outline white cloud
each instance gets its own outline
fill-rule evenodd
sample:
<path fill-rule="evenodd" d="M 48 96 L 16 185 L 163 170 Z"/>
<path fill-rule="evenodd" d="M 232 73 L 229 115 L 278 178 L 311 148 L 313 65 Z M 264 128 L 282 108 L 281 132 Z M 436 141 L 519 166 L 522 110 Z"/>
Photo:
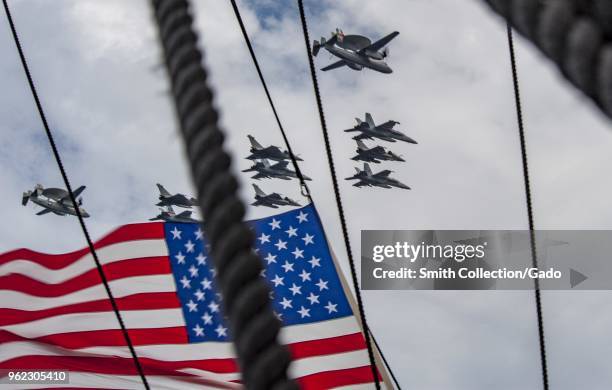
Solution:
<path fill-rule="evenodd" d="M 527 224 L 514 101 L 504 25 L 475 2 L 346 0 L 317 2 L 306 1 L 311 40 L 328 35 L 337 25 L 347 33 L 365 32 L 375 38 L 397 29 L 401 34 L 391 45 L 392 76 L 344 69 L 318 75 L 355 258 L 359 258 L 360 229 L 447 229 L 525 228 Z M 155 216 L 156 182 L 163 182 L 171 191 L 192 192 L 166 89 L 165 73 L 152 70 L 161 60 L 147 1 L 64 0 L 60 5 L 40 0 L 11 2 L 26 54 L 73 185 L 86 184 L 85 206 L 93 216 L 87 222 L 94 238 L 118 225 Z M 364 292 L 370 324 L 404 386 L 425 389 L 539 388 L 539 367 L 533 294 L 529 292 L 407 292 Z M 537 224 L 541 228 L 610 228 L 612 219 L 606 203 L 612 192 L 608 175 L 612 137 L 609 126 L 590 105 L 560 82 L 556 73 L 520 38 L 517 43 Z M 45 251 L 73 250 L 84 242 L 75 218 L 35 217 L 33 209 L 19 206 L 21 193 L 38 182 L 53 186 L 61 183 L 21 70 L 6 22 L 2 17 L 0 35 L 0 131 L 4 217 L 8 221 L 0 236 L 0 252 L 22 245 Z M 297 10 L 292 2 L 280 14 L 256 15 L 254 7 L 266 11 L 276 2 L 239 2 L 246 24 L 294 150 L 304 158 L 303 171 L 315 180 L 309 185 L 334 249 L 343 260 L 345 256 Z M 263 144 L 283 144 L 229 4 L 208 0 L 196 2 L 197 21 L 229 146 L 235 157 L 235 171 L 249 167 L 246 133 L 253 133 Z M 611 326 L 604 310 L 594 310 L 610 301 L 607 293 L 573 295 L 549 293 L 544 296 L 552 383 L 555 388 L 574 388 L 578 385 L 563 374 L 570 372 L 596 388 L 612 381 L 603 364 L 609 344 L 599 342 Z M 384 144 L 408 162 L 380 164 L 413 188 L 412 192 L 358 189 L 342 179 L 353 172 L 354 143 L 343 130 L 352 126 L 355 115 L 360 117 L 369 110 L 377 120 L 395 119 L 420 145 Z M 261 187 L 303 201 L 296 183 L 261 181 Z M 242 178 L 245 201 L 253 197 L 247 176 Z M 315 59 L 318 69 L 330 62 L 324 52 Z M 266 210 L 252 209 L 249 217 L 268 215 Z M 581 337 L 575 337 L 575 328 L 590 325 Z"/>

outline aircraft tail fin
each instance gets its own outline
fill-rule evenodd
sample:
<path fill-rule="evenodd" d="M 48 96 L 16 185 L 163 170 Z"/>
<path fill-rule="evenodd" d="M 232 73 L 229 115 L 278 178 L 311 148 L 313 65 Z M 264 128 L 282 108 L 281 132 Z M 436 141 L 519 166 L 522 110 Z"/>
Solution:
<path fill-rule="evenodd" d="M 256 184 L 252 184 L 255 191 L 256 195 L 261 196 L 266 196 L 266 195 Z"/>
<path fill-rule="evenodd" d="M 372 172 L 370 167 L 368 163 L 364 163 L 364 170 L 368 176 L 372 176 Z"/>
<path fill-rule="evenodd" d="M 375 128 L 375 124 L 372 117 L 370 113 L 366 113 L 365 115 L 366 121 L 371 129 Z"/>
<path fill-rule="evenodd" d="M 26 191 L 28 192 L 24 192 L 22 196 L 22 205 L 25 206 L 26 206 L 29 200 L 31 193 L 32 192 Z"/>
<path fill-rule="evenodd" d="M 312 54 L 316 57 L 319 51 L 322 44 L 319 41 L 315 40 L 313 42 Z M 321 42 L 324 42 L 324 38 L 321 38 Z"/>
<path fill-rule="evenodd" d="M 158 183 L 156 184 L 159 190 L 161 196 L 164 197 L 169 197 L 172 195 L 160 184 Z"/>
<path fill-rule="evenodd" d="M 259 150 L 263 149 L 263 146 L 257 142 L 257 141 L 253 136 L 249 134 L 248 137 L 251 145 L 253 149 Z"/>
<path fill-rule="evenodd" d="M 356 142 L 358 146 L 358 149 L 362 150 L 366 150 L 368 149 L 366 145 L 361 140 L 357 139 Z"/>
<path fill-rule="evenodd" d="M 42 193 L 44 189 L 44 188 L 41 184 L 37 184 L 34 189 L 33 192 L 34 193 L 38 196 L 40 196 Z"/>
<path fill-rule="evenodd" d="M 74 197 L 77 198 L 86 188 L 86 186 L 79 186 L 73 193 Z"/>

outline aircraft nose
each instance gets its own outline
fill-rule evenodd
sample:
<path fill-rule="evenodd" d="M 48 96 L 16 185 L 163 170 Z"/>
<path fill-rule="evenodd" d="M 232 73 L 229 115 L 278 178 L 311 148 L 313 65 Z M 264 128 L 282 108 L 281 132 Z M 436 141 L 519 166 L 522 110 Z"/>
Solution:
<path fill-rule="evenodd" d="M 81 214 L 83 218 L 87 218 L 91 216 L 86 212 L 87 211 L 82 210 L 81 209 Z"/>

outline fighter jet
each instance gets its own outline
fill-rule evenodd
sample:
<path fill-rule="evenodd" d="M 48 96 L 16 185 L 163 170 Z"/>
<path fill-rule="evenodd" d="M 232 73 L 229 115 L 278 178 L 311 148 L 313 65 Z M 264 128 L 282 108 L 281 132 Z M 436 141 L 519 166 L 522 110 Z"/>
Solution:
<path fill-rule="evenodd" d="M 35 215 L 42 215 L 52 213 L 62 216 L 68 215 L 72 215 L 76 216 L 77 214 L 69 195 L 68 191 L 58 188 L 45 188 L 41 185 L 37 184 L 33 191 L 27 191 L 23 193 L 22 200 L 22 205 L 26 206 L 29 200 L 45 209 Z M 78 198 L 85 189 L 85 186 L 81 186 L 74 191 L 74 196 L 77 201 L 81 215 L 85 218 L 90 216 L 84 209 L 80 207 L 82 204 L 82 198 Z"/>
<path fill-rule="evenodd" d="M 291 159 L 288 151 L 283 151 L 276 146 L 272 146 L 264 147 L 260 144 L 257 141 L 252 135 L 248 135 L 249 140 L 251 144 L 250 153 L 252 154 L 245 158 L 252 160 L 267 159 L 277 161 L 289 160 Z M 304 161 L 297 156 L 294 157 L 298 161 Z"/>
<path fill-rule="evenodd" d="M 173 195 L 168 192 L 160 183 L 156 184 L 158 188 L 160 193 L 159 198 L 160 202 L 155 205 L 162 207 L 167 206 L 175 206 L 185 208 L 190 208 L 197 205 L 197 199 L 193 198 L 188 198 L 184 195 L 179 193 Z"/>
<path fill-rule="evenodd" d="M 272 208 L 277 208 L 280 206 L 294 206 L 298 207 L 301 205 L 288 197 L 284 197 L 277 193 L 265 194 L 256 184 L 252 184 L 255 191 L 255 202 L 251 203 L 254 206 L 264 206 Z"/>
<path fill-rule="evenodd" d="M 153 218 L 149 219 L 149 221 L 155 221 L 160 220 L 165 222 L 184 223 L 197 223 L 201 222 L 191 217 L 192 212 L 187 210 L 182 212 L 177 215 L 173 210 L 172 206 L 168 205 L 166 210 L 160 208 L 160 214 Z"/>
<path fill-rule="evenodd" d="M 351 158 L 353 159 L 351 160 L 378 163 L 382 160 L 391 161 L 399 161 L 404 162 L 405 160 L 401 157 L 386 149 L 381 146 L 376 146 L 372 148 L 368 148 L 361 140 L 356 140 L 357 144 L 357 155 Z"/>
<path fill-rule="evenodd" d="M 313 55 L 316 56 L 321 48 L 325 49 L 340 60 L 329 65 L 320 70 L 326 71 L 344 66 L 360 71 L 365 67 L 384 73 L 392 73 L 392 70 L 385 61 L 389 54 L 389 51 L 386 45 L 400 33 L 396 31 L 373 43 L 369 38 L 359 35 L 345 35 L 341 30 L 337 29 L 335 33 L 332 32 L 332 36 L 328 41 L 322 36 L 320 42 L 315 40 L 313 44 Z"/>
<path fill-rule="evenodd" d="M 358 118 L 356 118 L 357 124 L 351 129 L 344 130 L 347 132 L 358 132 L 362 133 L 352 138 L 356 140 L 367 139 L 372 139 L 376 138 L 390 142 L 402 141 L 414 144 L 418 143 L 398 130 L 394 130 L 393 127 L 400 122 L 391 120 L 378 125 L 375 124 L 370 113 L 365 113 L 365 122 Z"/>
<path fill-rule="evenodd" d="M 281 161 L 271 165 L 266 159 L 262 159 L 254 164 L 252 167 L 241 171 L 244 172 L 257 172 L 252 178 L 256 179 L 267 178 L 276 178 L 284 180 L 291 180 L 291 178 L 297 178 L 296 173 L 293 171 L 287 168 L 288 162 L 286 161 Z M 305 176 L 304 177 L 305 180 L 312 180 Z"/>
<path fill-rule="evenodd" d="M 384 170 L 377 173 L 373 174 L 368 164 L 369 163 L 364 163 L 364 169 L 363 171 L 358 168 L 355 168 L 357 172 L 354 176 L 344 179 L 347 180 L 360 180 L 356 183 L 352 185 L 357 187 L 372 186 L 386 188 L 390 188 L 394 187 L 411 190 L 409 187 L 395 179 L 389 177 L 389 175 L 392 171 L 388 170 Z"/>

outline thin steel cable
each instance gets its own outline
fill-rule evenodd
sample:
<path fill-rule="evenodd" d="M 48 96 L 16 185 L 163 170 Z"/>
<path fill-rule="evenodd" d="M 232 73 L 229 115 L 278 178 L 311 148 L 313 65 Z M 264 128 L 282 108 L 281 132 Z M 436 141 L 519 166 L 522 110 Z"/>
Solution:
<path fill-rule="evenodd" d="M 323 134 L 324 138 L 329 167 L 331 174 L 336 202 L 341 224 L 343 236 L 350 267 L 352 280 L 362 323 L 368 354 L 370 361 L 372 372 L 377 390 L 380 390 L 380 382 L 376 365 L 369 329 L 367 322 L 356 270 L 356 267 L 351 248 L 347 225 L 344 213 L 341 196 L 335 170 L 329 137 L 326 124 L 324 112 L 316 75 L 312 53 L 310 49 L 310 41 L 308 33 L 306 18 L 302 0 L 297 0 L 303 32 L 304 40 L 309 62 L 310 71 Z"/>
<path fill-rule="evenodd" d="M 235 0 L 231 0 L 232 7 L 246 44 L 260 80 L 275 118 L 290 156 L 291 161 L 301 186 L 306 191 L 305 194 L 312 202 L 309 189 L 302 174 L 295 156 L 291 148 L 288 138 L 281 122 L 264 77 L 255 53 L 238 7 Z"/>
<path fill-rule="evenodd" d="M 113 295 L 91 239 L 70 183 L 58 149 L 55 142 L 52 132 L 49 126 L 32 77 L 20 42 L 13 18 L 8 5 L 7 0 L 3 0 L 3 5 L 10 27 L 12 34 L 33 98 L 55 159 L 68 192 L 82 230 L 95 263 L 97 270 L 109 299 L 114 312 L 121 329 L 122 334 L 128 347 L 138 373 L 146 390 L 150 388 L 143 370 Z"/>
<path fill-rule="evenodd" d="M 227 316 L 242 375 L 242 380 L 248 389 L 276 390 L 297 389 L 297 383 L 286 376 L 292 358 L 287 347 L 279 342 L 280 321 L 274 315 L 270 300 L 270 285 L 260 276 L 264 267 L 262 261 L 254 251 L 254 234 L 244 220 L 246 207 L 237 195 L 238 182 L 231 170 L 231 159 L 223 145 L 224 134 L 218 123 L 218 114 L 214 104 L 214 95 L 208 84 L 208 74 L 202 63 L 203 53 L 198 47 L 198 39 L 194 29 L 188 0 L 151 0 L 169 78 L 171 83 L 173 100 L 194 182 L 198 193 L 198 203 L 206 221 L 202 226 L 211 245 L 211 255 L 217 272 L 216 281 L 223 298 L 223 311 Z"/>
<path fill-rule="evenodd" d="M 532 202 L 527 154 L 521 103 L 515 52 L 514 48 L 512 28 L 508 22 L 507 29 L 507 33 L 512 73 L 518 126 L 520 141 L 523 172 L 530 237 L 530 241 L 532 264 L 533 268 L 538 268 L 537 252 L 535 236 L 534 220 Z M 547 362 L 545 344 L 545 339 L 539 279 L 535 277 L 535 296 L 538 326 L 538 331 L 543 388 L 549 390 Z"/>

